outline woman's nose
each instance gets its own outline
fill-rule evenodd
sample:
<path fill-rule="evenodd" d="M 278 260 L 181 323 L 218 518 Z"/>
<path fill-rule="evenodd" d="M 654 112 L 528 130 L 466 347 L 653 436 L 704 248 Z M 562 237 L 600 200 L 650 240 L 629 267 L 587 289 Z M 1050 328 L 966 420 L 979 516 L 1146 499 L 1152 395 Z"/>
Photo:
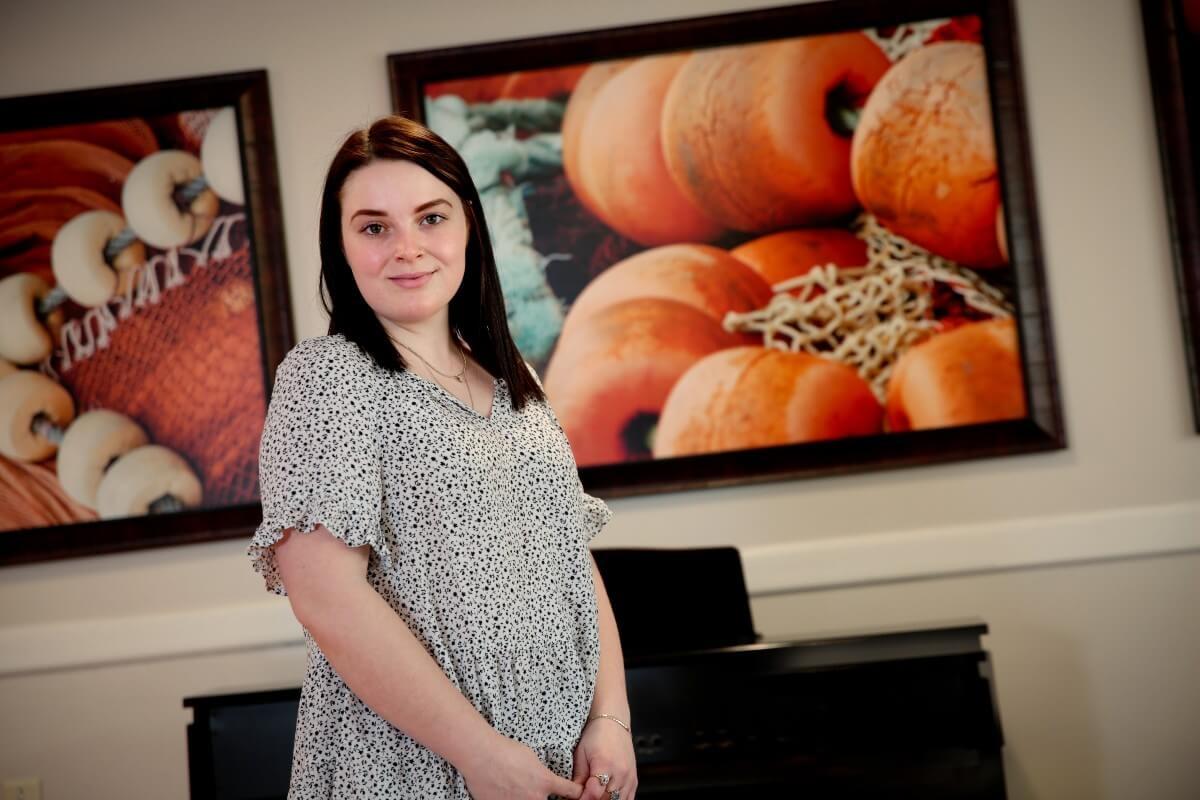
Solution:
<path fill-rule="evenodd" d="M 408 231 L 401 231 L 395 236 L 394 258 L 398 261 L 412 261 L 420 257 L 423 251 L 420 246 L 415 233 Z"/>

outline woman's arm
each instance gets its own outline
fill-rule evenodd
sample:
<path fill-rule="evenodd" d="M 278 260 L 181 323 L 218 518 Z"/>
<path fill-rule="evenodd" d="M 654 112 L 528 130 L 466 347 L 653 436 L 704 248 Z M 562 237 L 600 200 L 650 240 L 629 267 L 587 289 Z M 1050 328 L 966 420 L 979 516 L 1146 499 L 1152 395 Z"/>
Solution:
<path fill-rule="evenodd" d="M 578 798 L 581 788 L 545 769 L 533 751 L 494 730 L 446 676 L 399 616 L 366 581 L 369 547 L 349 548 L 320 525 L 313 532 L 299 535 L 290 529 L 275 547 L 277 563 L 295 615 L 351 690 L 381 717 L 458 768 L 475 798 L 536 797 L 542 800 L 549 794 Z"/>
<path fill-rule="evenodd" d="M 627 725 L 631 725 L 625 680 L 624 662 L 617 627 L 605 586 L 593 559 L 592 576 L 597 600 L 600 652 L 596 686 L 587 724 L 575 753 L 574 780 L 584 787 L 583 800 L 598 800 L 609 797 L 609 792 L 616 790 L 622 800 L 635 800 L 637 785 L 635 757 L 631 733 L 612 719 L 596 718 L 600 714 L 614 716 Z M 593 776 L 601 774 L 608 775 L 610 780 L 604 787 Z"/>
<path fill-rule="evenodd" d="M 600 660 L 596 688 L 589 716 L 600 714 L 610 714 L 630 725 L 630 711 L 627 698 L 623 655 L 615 619 L 604 583 L 592 558 L 592 575 L 597 601 L 600 648 Z"/>

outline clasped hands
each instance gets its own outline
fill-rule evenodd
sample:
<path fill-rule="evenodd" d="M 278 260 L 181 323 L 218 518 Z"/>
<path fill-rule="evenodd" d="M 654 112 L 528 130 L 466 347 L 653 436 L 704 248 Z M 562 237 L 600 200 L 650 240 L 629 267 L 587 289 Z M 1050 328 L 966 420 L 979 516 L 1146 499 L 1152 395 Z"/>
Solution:
<path fill-rule="evenodd" d="M 521 743 L 497 734 L 496 745 L 460 769 L 473 800 L 545 800 L 550 796 L 574 800 L 635 800 L 637 783 L 633 743 L 629 732 L 610 720 L 596 719 L 587 724 L 574 752 L 574 771 L 570 781 L 547 769 L 532 749 Z M 597 776 L 608 775 L 608 781 L 603 786 Z"/>

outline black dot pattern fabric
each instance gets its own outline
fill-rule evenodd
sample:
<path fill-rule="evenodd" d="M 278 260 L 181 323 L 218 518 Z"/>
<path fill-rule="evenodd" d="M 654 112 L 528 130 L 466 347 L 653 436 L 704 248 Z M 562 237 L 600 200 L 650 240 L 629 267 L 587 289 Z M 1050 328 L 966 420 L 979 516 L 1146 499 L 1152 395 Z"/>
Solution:
<path fill-rule="evenodd" d="M 261 443 L 260 473 L 263 519 L 247 551 L 270 591 L 285 594 L 271 548 L 289 527 L 305 534 L 321 523 L 349 546 L 370 546 L 367 578 L 424 645 L 448 677 L 498 731 L 531 747 L 552 771 L 570 778 L 573 748 L 582 731 L 595 687 L 599 648 L 596 603 L 587 544 L 612 514 L 602 501 L 583 492 L 569 443 L 548 405 L 536 401 L 515 412 L 504 380 L 494 381 L 491 415 L 482 416 L 441 387 L 407 371 L 396 374 L 380 368 L 352 343 L 337 335 L 301 341 L 280 364 Z M 370 710 L 338 676 L 306 630 L 308 663 L 299 710 L 289 799 L 328 798 L 469 798 L 457 770 Z"/>

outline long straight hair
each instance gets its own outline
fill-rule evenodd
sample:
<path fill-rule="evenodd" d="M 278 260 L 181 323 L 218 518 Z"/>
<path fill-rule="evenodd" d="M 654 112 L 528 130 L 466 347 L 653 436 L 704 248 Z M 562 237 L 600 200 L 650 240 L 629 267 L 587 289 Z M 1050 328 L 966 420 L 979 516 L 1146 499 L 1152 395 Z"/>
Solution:
<path fill-rule="evenodd" d="M 335 155 L 327 173 L 322 196 L 319 226 L 321 299 L 330 319 L 328 334 L 340 334 L 357 345 L 381 367 L 397 372 L 409 368 L 359 289 L 345 255 L 341 230 L 342 190 L 349 174 L 376 160 L 409 161 L 421 167 L 451 188 L 461 201 L 469 228 L 463 281 L 448 305 L 451 333 L 465 342 L 480 365 L 507 384 L 514 409 L 520 411 L 528 400 L 544 400 L 546 396 L 524 362 L 510 333 L 498 272 L 477 189 L 461 156 L 437 134 L 415 121 L 399 116 L 388 116 L 350 134 Z"/>

